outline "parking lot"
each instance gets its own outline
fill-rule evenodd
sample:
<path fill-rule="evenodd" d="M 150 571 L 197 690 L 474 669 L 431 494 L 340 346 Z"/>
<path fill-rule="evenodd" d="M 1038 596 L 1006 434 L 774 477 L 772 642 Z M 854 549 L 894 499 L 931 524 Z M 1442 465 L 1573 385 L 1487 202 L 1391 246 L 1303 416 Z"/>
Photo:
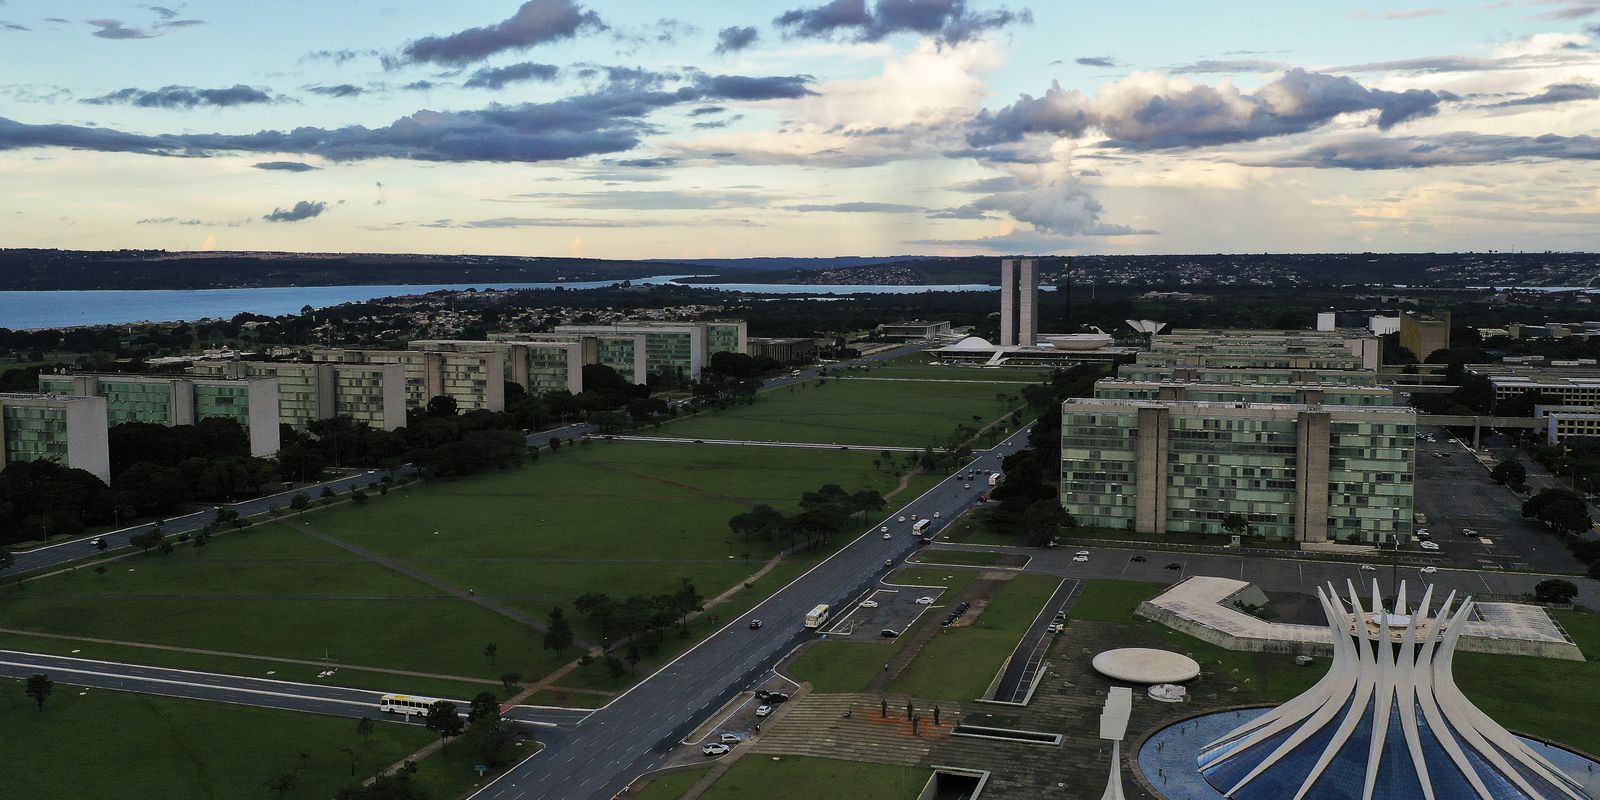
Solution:
<path fill-rule="evenodd" d="M 849 637 L 860 640 L 880 639 L 882 630 L 888 629 L 902 633 L 910 627 L 921 614 L 936 606 L 944 589 L 937 587 L 890 586 L 876 588 L 854 606 L 839 611 L 833 622 L 822 630 L 829 637 Z M 917 603 L 920 598 L 933 598 L 931 603 Z"/>
<path fill-rule="evenodd" d="M 1428 427 L 1419 430 L 1433 436 L 1434 441 L 1418 440 L 1415 486 L 1417 511 L 1424 513 L 1429 521 L 1424 526 L 1441 549 L 1435 553 L 1448 559 L 1452 565 L 1470 568 L 1554 572 L 1582 572 L 1582 568 L 1553 534 L 1520 515 L 1522 497 L 1489 478 L 1487 468 L 1478 462 L 1471 450 L 1443 428 Z M 1482 538 L 1464 535 L 1465 528 L 1478 532 Z"/>

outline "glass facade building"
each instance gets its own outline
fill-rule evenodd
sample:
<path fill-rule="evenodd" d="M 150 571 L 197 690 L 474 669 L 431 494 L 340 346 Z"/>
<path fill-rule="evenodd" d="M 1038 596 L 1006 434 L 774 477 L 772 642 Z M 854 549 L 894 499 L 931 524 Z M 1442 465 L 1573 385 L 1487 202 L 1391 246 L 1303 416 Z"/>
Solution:
<path fill-rule="evenodd" d="M 1214 402 L 1274 403 L 1299 403 L 1350 406 L 1394 406 L 1392 391 L 1386 387 L 1360 386 L 1285 384 L 1230 384 L 1140 381 L 1108 378 L 1095 382 L 1094 397 L 1101 399 L 1183 400 Z"/>
<path fill-rule="evenodd" d="M 277 452 L 279 444 L 278 417 L 278 382 L 271 378 L 243 378 L 107 373 L 66 373 L 39 375 L 39 391 L 53 394 L 102 397 L 106 402 L 107 425 L 112 427 L 126 423 L 146 423 L 170 426 L 194 424 L 202 420 L 220 418 L 234 420 L 249 434 L 252 455 L 269 456 Z"/>
<path fill-rule="evenodd" d="M 749 350 L 747 322 L 738 321 L 678 322 L 641 321 L 604 325 L 560 325 L 551 333 L 516 333 L 490 334 L 493 342 L 561 342 L 581 345 L 580 353 L 584 364 L 602 364 L 615 370 L 626 380 L 640 384 L 650 382 L 652 376 L 683 380 L 697 380 L 713 354 L 723 352 L 747 354 Z"/>
<path fill-rule="evenodd" d="M 402 365 L 390 365 L 233 361 L 199 361 L 190 366 L 190 372 L 196 375 L 276 379 L 278 386 L 278 418 L 280 423 L 302 431 L 313 421 L 343 416 L 379 429 L 390 430 L 405 426 L 405 371 Z"/>
<path fill-rule="evenodd" d="M 65 396 L 54 394 L 7 394 L 0 394 L 0 470 L 8 464 L 44 459 L 87 471 L 106 482 L 110 481 L 110 469 L 106 399 L 95 396 Z"/>
<path fill-rule="evenodd" d="M 1412 531 L 1415 412 L 1401 407 L 1079 398 L 1062 405 L 1061 503 L 1083 525 L 1159 534 L 1168 532 L 1224 533 L 1223 519 L 1238 513 L 1250 523 L 1250 533 L 1277 539 L 1303 541 L 1409 542 Z"/>
<path fill-rule="evenodd" d="M 505 384 L 507 377 L 504 356 L 498 353 L 476 351 L 316 349 L 311 352 L 312 362 L 337 364 L 398 365 L 404 370 L 404 395 L 406 408 L 424 408 L 432 397 L 445 396 L 455 400 L 459 411 L 481 410 L 502 411 L 505 407 Z"/>

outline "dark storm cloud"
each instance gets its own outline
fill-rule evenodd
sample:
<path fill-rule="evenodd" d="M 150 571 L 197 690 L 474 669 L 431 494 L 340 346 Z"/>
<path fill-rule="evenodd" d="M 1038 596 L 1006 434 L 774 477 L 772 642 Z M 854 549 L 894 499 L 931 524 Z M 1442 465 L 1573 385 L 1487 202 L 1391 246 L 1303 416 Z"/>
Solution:
<path fill-rule="evenodd" d="M 348 84 L 340 84 L 328 86 L 314 86 L 306 87 L 306 91 L 325 96 L 339 98 L 358 96 L 364 92 L 363 88 Z"/>
<path fill-rule="evenodd" d="M 715 53 L 720 54 L 741 51 L 755 44 L 759 38 L 759 32 L 754 26 L 732 26 L 723 28 L 718 33 L 718 43 L 714 50 Z"/>
<path fill-rule="evenodd" d="M 1444 166 L 1475 165 L 1528 160 L 1567 160 L 1590 161 L 1600 160 L 1600 138 L 1587 135 L 1567 137 L 1550 134 L 1534 137 L 1460 133 L 1424 137 L 1384 137 L 1369 135 L 1347 137 L 1263 162 L 1262 166 L 1380 170 Z"/>
<path fill-rule="evenodd" d="M 877 41 L 897 33 L 911 33 L 929 36 L 948 42 L 966 41 L 988 30 L 1000 28 L 1016 23 L 1029 23 L 1032 19 L 1030 11 L 1013 12 L 1004 8 L 988 11 L 970 11 L 965 0 L 879 0 L 869 8 L 866 0 L 833 0 L 821 6 L 792 9 L 775 18 L 774 23 L 790 37 L 830 38 L 841 35 L 860 41 Z"/>
<path fill-rule="evenodd" d="M 0 117 L 0 151 L 30 147 L 62 147 L 168 156 L 205 156 L 224 152 L 289 153 L 319 156 L 332 161 L 390 158 L 438 162 L 537 162 L 627 151 L 638 145 L 643 135 L 657 131 L 645 118 L 661 108 L 710 100 L 775 100 L 809 95 L 810 76 L 757 77 L 697 74 L 676 89 L 651 89 L 612 84 L 593 92 L 542 103 L 496 104 L 472 111 L 418 111 L 381 128 L 351 126 L 334 129 L 307 127 L 242 134 L 139 134 L 75 125 L 32 125 Z"/>
<path fill-rule="evenodd" d="M 277 208 L 262 217 L 265 222 L 296 222 L 320 216 L 327 208 L 327 203 L 322 201 L 299 201 L 290 209 Z"/>
<path fill-rule="evenodd" d="M 101 38 L 118 40 L 150 38 L 154 35 L 141 29 L 128 27 L 119 20 L 106 18 L 106 19 L 85 20 L 88 24 L 97 28 L 91 35 Z"/>
<path fill-rule="evenodd" d="M 1129 149 L 1164 149 L 1226 144 L 1308 131 L 1323 126 L 1341 114 L 1377 110 L 1377 126 L 1385 130 L 1405 121 L 1431 115 L 1452 95 L 1426 90 L 1395 92 L 1366 88 L 1351 78 L 1307 72 L 1297 68 L 1250 94 L 1229 87 L 1196 86 L 1151 93 L 1146 97 L 1112 102 L 1094 99 L 1077 91 L 1066 91 L 1053 84 L 1042 98 L 1023 95 L 1018 101 L 997 111 L 981 111 L 968 141 L 978 147 L 1019 141 L 1031 132 L 1078 137 L 1092 129 L 1102 131 L 1113 145 Z"/>
<path fill-rule="evenodd" d="M 1555 83 L 1546 87 L 1544 91 L 1536 95 L 1490 104 L 1486 108 L 1500 108 L 1545 105 L 1587 100 L 1600 99 L 1600 86 L 1592 83 L 1574 83 Z"/>
<path fill-rule="evenodd" d="M 187 86 L 167 86 L 154 90 L 127 88 L 96 97 L 86 98 L 79 102 L 95 105 L 125 104 L 147 108 L 190 109 L 199 106 L 227 107 L 274 102 L 274 98 L 263 90 L 241 84 L 230 87 L 210 89 Z"/>
<path fill-rule="evenodd" d="M 1118 66 L 1114 59 L 1109 56 L 1099 56 L 1097 57 L 1079 57 L 1074 59 L 1075 63 L 1081 66 L 1085 66 L 1107 68 L 1112 68 Z"/>
<path fill-rule="evenodd" d="M 786 210 L 805 212 L 879 213 L 914 213 L 924 211 L 921 207 L 901 204 L 874 202 L 857 201 L 828 204 L 803 204 L 784 206 Z"/>
<path fill-rule="evenodd" d="M 260 170 L 271 171 L 299 172 L 314 171 L 320 169 L 315 166 L 301 162 L 289 161 L 256 162 L 253 167 Z"/>
<path fill-rule="evenodd" d="M 573 38 L 580 33 L 603 30 L 607 27 L 595 12 L 586 10 L 574 0 L 528 0 L 509 18 L 500 22 L 441 36 L 427 36 L 408 43 L 403 49 L 404 60 L 459 66 L 482 60 L 500 52 L 530 48 L 541 44 Z"/>
<path fill-rule="evenodd" d="M 529 62 L 523 62 L 502 67 L 487 67 L 476 70 L 463 85 L 466 88 L 485 88 L 497 90 L 511 83 L 527 81 L 552 81 L 559 75 L 559 68 L 554 65 Z"/>

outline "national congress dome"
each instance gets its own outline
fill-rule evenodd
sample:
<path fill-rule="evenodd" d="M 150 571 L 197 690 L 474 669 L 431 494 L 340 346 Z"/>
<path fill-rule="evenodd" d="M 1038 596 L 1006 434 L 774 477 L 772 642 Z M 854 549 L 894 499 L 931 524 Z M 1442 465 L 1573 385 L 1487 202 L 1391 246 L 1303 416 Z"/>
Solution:
<path fill-rule="evenodd" d="M 1454 592 L 1434 611 L 1430 586 L 1412 612 L 1408 612 L 1405 584 L 1400 585 L 1393 609 L 1385 611 L 1374 581 L 1371 602 L 1365 611 L 1353 583 L 1342 600 L 1333 585 L 1317 593 L 1334 633 L 1334 659 L 1329 673 L 1307 692 L 1233 730 L 1200 750 L 1198 767 L 1208 783 L 1227 797 L 1245 800 L 1589 800 L 1591 796 L 1548 761 L 1473 705 L 1452 681 L 1452 661 L 1455 647 L 1474 605 L 1470 597 L 1457 604 Z"/>

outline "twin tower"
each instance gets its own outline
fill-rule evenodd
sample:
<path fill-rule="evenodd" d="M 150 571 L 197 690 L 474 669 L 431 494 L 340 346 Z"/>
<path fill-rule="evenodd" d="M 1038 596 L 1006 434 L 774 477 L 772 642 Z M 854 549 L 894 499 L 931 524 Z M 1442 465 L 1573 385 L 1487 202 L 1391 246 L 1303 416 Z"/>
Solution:
<path fill-rule="evenodd" d="M 1030 347 L 1036 344 L 1039 331 L 1038 314 L 1038 268 L 1036 259 L 1001 259 L 1001 300 L 1000 347 L 1021 346 Z"/>

